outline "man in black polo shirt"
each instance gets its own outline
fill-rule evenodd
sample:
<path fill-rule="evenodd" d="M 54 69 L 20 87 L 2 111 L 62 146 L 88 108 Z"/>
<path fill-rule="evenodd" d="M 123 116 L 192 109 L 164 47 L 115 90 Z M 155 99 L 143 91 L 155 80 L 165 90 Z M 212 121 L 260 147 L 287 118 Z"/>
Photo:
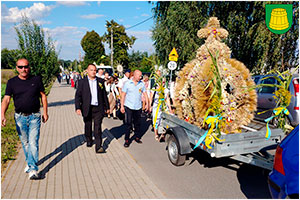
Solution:
<path fill-rule="evenodd" d="M 5 114 L 7 110 L 11 97 L 13 97 L 15 108 L 15 116 L 16 128 L 22 144 L 27 164 L 23 172 L 29 173 L 29 179 L 37 179 L 38 177 L 37 170 L 38 172 L 38 165 L 37 167 L 39 146 L 38 144 L 39 140 L 41 120 L 40 105 L 40 97 L 43 105 L 43 111 L 42 120 L 44 123 L 48 120 L 47 107 L 47 100 L 46 96 L 44 92 L 44 87 L 40 76 L 33 76 L 29 74 L 30 72 L 29 62 L 23 58 L 18 60 L 16 68 L 19 75 L 12 78 L 8 80 L 4 98 L 3 99 L 1 107 L 1 116 L 2 126 L 6 126 L 6 121 Z"/>

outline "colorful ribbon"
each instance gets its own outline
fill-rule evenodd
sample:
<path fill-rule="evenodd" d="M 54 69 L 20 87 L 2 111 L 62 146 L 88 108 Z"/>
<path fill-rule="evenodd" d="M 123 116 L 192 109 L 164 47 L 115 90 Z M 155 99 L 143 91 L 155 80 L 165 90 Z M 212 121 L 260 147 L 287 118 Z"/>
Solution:
<path fill-rule="evenodd" d="M 219 141 L 223 141 L 225 140 L 220 140 L 213 132 L 214 129 L 218 127 L 218 123 L 222 118 L 219 114 L 214 116 L 209 116 L 205 119 L 204 123 L 207 123 L 209 128 L 205 133 L 203 136 L 202 135 L 193 149 L 196 149 L 205 139 L 205 144 L 210 150 L 212 147 L 210 145 L 214 138 Z"/>
<path fill-rule="evenodd" d="M 279 116 L 282 111 L 283 111 L 285 115 L 289 115 L 289 112 L 286 107 L 280 107 L 273 109 L 273 113 L 276 114 L 266 119 L 265 118 L 265 122 L 267 122 L 266 127 L 267 131 L 265 136 L 266 138 L 267 141 L 269 139 L 271 135 L 271 131 L 269 127 L 269 122 L 275 117 Z"/>

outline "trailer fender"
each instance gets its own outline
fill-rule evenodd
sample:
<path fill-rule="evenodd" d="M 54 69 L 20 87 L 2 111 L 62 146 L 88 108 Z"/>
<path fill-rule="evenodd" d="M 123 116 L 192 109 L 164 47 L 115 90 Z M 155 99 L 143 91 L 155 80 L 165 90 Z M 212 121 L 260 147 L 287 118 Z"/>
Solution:
<path fill-rule="evenodd" d="M 166 134 L 174 135 L 177 141 L 178 141 L 179 147 L 179 154 L 182 155 L 188 154 L 192 151 L 189 139 L 187 134 L 183 128 L 181 127 L 172 127 L 167 129 Z"/>

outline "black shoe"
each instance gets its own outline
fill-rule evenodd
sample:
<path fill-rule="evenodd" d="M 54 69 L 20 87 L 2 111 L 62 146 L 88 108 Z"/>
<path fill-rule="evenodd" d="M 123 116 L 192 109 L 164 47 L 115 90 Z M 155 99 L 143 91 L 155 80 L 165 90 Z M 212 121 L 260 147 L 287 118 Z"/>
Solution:
<path fill-rule="evenodd" d="M 127 148 L 128 148 L 130 144 L 129 140 L 125 140 L 124 147 Z"/>
<path fill-rule="evenodd" d="M 142 144 L 142 140 L 141 142 L 140 138 L 135 138 L 135 141 L 140 144 Z"/>
<path fill-rule="evenodd" d="M 91 141 L 92 142 L 87 142 L 86 146 L 87 144 L 87 147 L 92 147 L 93 146 L 93 142 Z"/>
<path fill-rule="evenodd" d="M 96 149 L 96 153 L 106 153 L 106 151 L 102 148 L 104 147 L 100 147 L 97 151 Z"/>
<path fill-rule="evenodd" d="M 113 117 L 114 120 L 119 119 L 117 117 Z"/>

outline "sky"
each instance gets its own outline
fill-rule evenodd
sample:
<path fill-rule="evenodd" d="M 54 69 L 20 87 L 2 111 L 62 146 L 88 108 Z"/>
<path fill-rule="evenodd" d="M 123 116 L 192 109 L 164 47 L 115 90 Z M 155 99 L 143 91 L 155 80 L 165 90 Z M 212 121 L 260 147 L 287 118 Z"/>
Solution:
<path fill-rule="evenodd" d="M 86 32 L 94 30 L 101 36 L 106 32 L 106 20 L 113 20 L 129 29 L 125 32 L 130 36 L 135 36 L 137 39 L 129 52 L 134 51 L 139 51 L 153 53 L 154 49 L 153 42 L 151 38 L 151 30 L 154 25 L 153 18 L 133 28 L 129 28 L 149 18 L 153 15 L 152 8 L 155 6 L 147 1 L 1 1 L 1 48 L 16 49 L 18 48 L 14 26 L 18 25 L 23 14 L 36 21 L 51 37 L 55 42 L 56 50 L 59 51 L 59 59 L 70 60 L 79 59 L 79 55 L 83 56 L 84 52 L 81 47 L 80 42 Z M 107 43 L 105 46 L 105 53 L 109 55 L 110 51 Z"/>

